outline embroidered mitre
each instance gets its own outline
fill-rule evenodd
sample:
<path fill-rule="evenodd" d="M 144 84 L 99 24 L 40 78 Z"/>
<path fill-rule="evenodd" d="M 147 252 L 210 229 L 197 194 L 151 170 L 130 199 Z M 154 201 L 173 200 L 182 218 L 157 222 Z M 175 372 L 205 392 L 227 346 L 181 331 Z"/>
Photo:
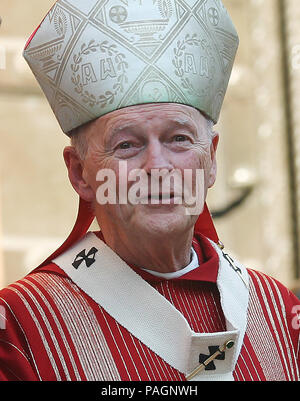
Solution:
<path fill-rule="evenodd" d="M 239 41 L 235 28 L 221 0 L 58 0 L 29 40 L 24 51 L 24 56 L 47 98 L 63 131 L 67 134 L 73 129 L 112 111 L 129 106 L 148 103 L 176 103 L 188 105 L 196 108 L 216 123 L 218 119 L 229 81 Z"/>

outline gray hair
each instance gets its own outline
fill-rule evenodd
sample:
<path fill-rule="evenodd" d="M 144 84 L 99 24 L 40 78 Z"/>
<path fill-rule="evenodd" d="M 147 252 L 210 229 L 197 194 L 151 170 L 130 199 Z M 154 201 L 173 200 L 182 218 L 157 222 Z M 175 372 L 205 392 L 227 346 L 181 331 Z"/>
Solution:
<path fill-rule="evenodd" d="M 214 130 L 215 122 L 214 124 L 213 120 L 206 118 L 207 124 L 207 131 L 209 136 L 212 141 L 214 137 L 215 136 L 215 132 Z"/>
<path fill-rule="evenodd" d="M 88 150 L 88 142 L 86 136 L 86 127 L 91 123 L 88 123 L 76 128 L 69 132 L 69 134 L 71 141 L 71 145 L 76 149 L 77 153 L 82 161 L 85 160 Z M 214 128 L 214 122 L 210 119 L 206 117 L 205 116 L 207 123 L 207 132 L 210 140 L 212 141 L 215 135 Z"/>
<path fill-rule="evenodd" d="M 86 157 L 88 149 L 88 142 L 86 136 L 86 128 L 87 124 L 81 126 L 76 128 L 69 132 L 70 140 L 71 140 L 71 144 L 75 149 L 77 153 L 81 160 L 84 160 Z"/>

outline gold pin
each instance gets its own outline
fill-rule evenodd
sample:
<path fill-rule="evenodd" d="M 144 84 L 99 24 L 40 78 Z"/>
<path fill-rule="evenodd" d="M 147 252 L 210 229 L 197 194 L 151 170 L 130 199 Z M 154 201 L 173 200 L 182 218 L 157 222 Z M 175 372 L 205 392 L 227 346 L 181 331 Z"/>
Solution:
<path fill-rule="evenodd" d="M 225 248 L 224 244 L 220 241 L 218 241 L 218 244 L 217 244 L 220 249 L 223 250 Z"/>
<path fill-rule="evenodd" d="M 195 376 L 201 372 L 212 362 L 219 356 L 225 352 L 226 350 L 230 349 L 234 346 L 234 342 L 233 340 L 229 340 L 222 346 L 220 346 L 216 352 L 205 360 L 204 362 L 186 377 L 187 382 L 188 381 L 192 380 Z"/>

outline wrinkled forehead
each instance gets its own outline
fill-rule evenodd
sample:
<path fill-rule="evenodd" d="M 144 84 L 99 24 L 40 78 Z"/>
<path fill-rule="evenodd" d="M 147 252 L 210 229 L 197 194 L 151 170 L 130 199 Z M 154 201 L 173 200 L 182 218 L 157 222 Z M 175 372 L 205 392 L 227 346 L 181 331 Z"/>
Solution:
<path fill-rule="evenodd" d="M 131 127 L 137 127 L 142 128 L 153 127 L 165 129 L 174 125 L 190 127 L 192 129 L 202 128 L 206 123 L 207 119 L 196 109 L 192 107 L 179 104 L 168 103 L 164 104 L 149 104 L 133 106 L 117 110 L 99 118 L 92 123 L 92 127 L 103 134 L 113 133 L 121 131 Z"/>

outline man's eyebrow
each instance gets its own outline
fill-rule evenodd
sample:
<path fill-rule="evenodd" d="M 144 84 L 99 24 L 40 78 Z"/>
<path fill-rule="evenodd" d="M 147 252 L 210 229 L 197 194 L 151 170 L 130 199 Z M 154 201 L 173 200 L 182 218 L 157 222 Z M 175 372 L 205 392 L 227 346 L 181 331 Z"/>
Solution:
<path fill-rule="evenodd" d="M 108 134 L 106 135 L 105 142 L 107 143 L 112 140 L 115 136 L 123 131 L 127 131 L 126 130 L 135 128 L 135 124 L 132 122 L 127 122 L 122 124 L 121 124 L 111 128 L 112 129 L 108 130 Z"/>
<path fill-rule="evenodd" d="M 196 127 L 195 123 L 193 123 L 188 119 L 183 119 L 177 118 L 171 121 L 173 122 L 173 123 L 180 126 L 187 127 L 194 129 L 196 128 Z"/>
<path fill-rule="evenodd" d="M 112 128 L 110 132 L 110 133 L 109 137 L 111 138 L 115 135 L 121 132 L 126 130 L 135 128 L 135 126 L 134 122 L 127 122 Z"/>
<path fill-rule="evenodd" d="M 169 122 L 168 130 L 173 130 L 171 129 L 178 128 L 189 129 L 193 135 L 197 136 L 197 128 L 196 124 L 187 119 L 181 119 L 178 118 L 174 119 L 170 119 Z"/>

